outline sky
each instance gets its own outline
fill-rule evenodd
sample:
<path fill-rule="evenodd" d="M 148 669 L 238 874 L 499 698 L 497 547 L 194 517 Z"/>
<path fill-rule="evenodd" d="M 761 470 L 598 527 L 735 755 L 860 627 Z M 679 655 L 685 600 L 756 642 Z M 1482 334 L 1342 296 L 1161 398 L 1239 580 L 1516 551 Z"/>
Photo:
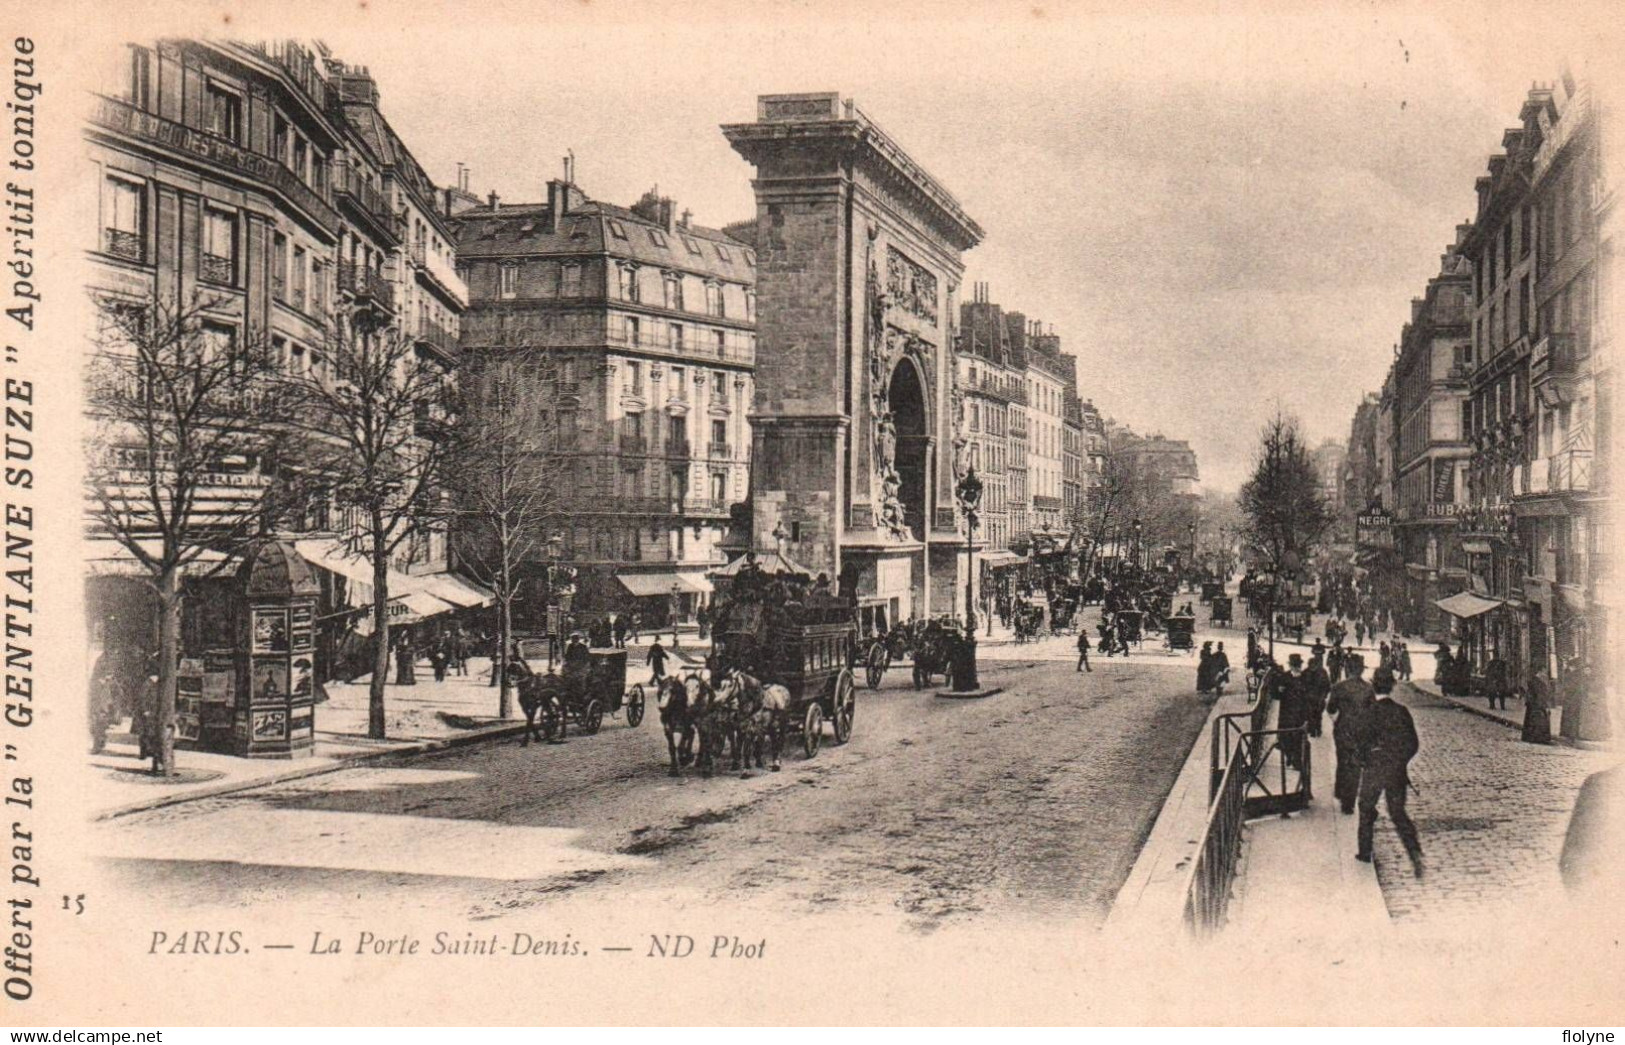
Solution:
<path fill-rule="evenodd" d="M 1459 224 L 1474 216 L 1474 184 L 1533 81 L 1551 81 L 1608 23 L 1556 4 L 1158 5 L 1156 16 L 1108 6 L 962 5 L 476 5 L 417 20 L 375 1 L 376 16 L 309 26 L 342 57 L 373 71 L 387 116 L 436 181 L 451 184 L 459 161 L 472 169 L 472 189 L 514 202 L 538 200 L 573 149 L 578 183 L 590 197 L 627 205 L 654 185 L 710 227 L 753 216 L 752 168 L 727 146 L 718 125 L 753 120 L 758 93 L 835 90 L 852 98 L 955 194 L 987 235 L 966 257 L 965 283 L 988 282 L 993 300 L 1052 326 L 1080 363 L 1080 393 L 1123 424 L 1192 441 L 1207 486 L 1234 490 L 1249 472 L 1259 425 L 1279 406 L 1299 416 L 1310 439 L 1344 438 L 1361 395 L 1379 388 L 1403 324 Z"/>

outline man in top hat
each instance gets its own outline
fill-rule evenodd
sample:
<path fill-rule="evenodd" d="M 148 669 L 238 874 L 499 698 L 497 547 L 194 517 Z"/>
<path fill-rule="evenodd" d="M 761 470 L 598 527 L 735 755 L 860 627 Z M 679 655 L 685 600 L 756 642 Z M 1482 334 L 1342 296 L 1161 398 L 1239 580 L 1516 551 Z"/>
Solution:
<path fill-rule="evenodd" d="M 1309 736 L 1319 737 L 1322 732 L 1323 713 L 1331 687 L 1331 682 L 1329 674 L 1324 666 L 1322 656 L 1318 653 L 1313 656 L 1304 672 L 1306 705 L 1305 710 L 1306 722 Z"/>
<path fill-rule="evenodd" d="M 1298 730 L 1306 725 L 1308 717 L 1308 683 L 1304 676 L 1304 663 L 1301 654 L 1294 653 L 1289 656 L 1287 673 L 1274 672 L 1273 694 L 1277 702 L 1277 730 Z M 1304 738 L 1303 733 L 1293 732 L 1281 736 L 1281 749 L 1288 766 L 1295 769 L 1301 769 Z"/>
<path fill-rule="evenodd" d="M 1420 879 L 1424 873 L 1423 856 L 1416 827 L 1406 811 L 1409 760 L 1419 751 L 1419 740 L 1410 711 L 1390 697 L 1395 681 L 1391 668 L 1380 668 L 1372 679 L 1376 697 L 1368 714 L 1360 746 L 1362 773 L 1358 797 L 1359 818 L 1357 859 L 1370 863 L 1378 798 L 1384 796 L 1388 814 L 1411 860 L 1415 876 Z"/>

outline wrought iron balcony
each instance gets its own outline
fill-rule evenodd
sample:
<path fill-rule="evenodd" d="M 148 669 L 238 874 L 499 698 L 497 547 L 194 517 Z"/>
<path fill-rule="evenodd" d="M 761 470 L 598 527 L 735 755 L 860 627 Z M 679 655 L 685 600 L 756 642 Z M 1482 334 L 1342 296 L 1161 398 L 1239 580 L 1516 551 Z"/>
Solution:
<path fill-rule="evenodd" d="M 686 459 L 692 457 L 692 444 L 685 438 L 674 438 L 668 440 L 666 446 L 666 456 Z"/>
<path fill-rule="evenodd" d="M 270 157 L 261 155 L 219 136 L 159 117 L 118 99 L 98 95 L 90 120 L 96 127 L 174 152 L 233 176 L 250 179 L 278 193 L 293 206 L 305 212 L 311 219 L 331 233 L 337 230 L 340 218 L 330 203 L 281 163 Z"/>
<path fill-rule="evenodd" d="M 647 438 L 641 434 L 627 433 L 620 433 L 618 440 L 619 450 L 623 454 L 641 455 L 647 453 Z"/>
<path fill-rule="evenodd" d="M 707 457 L 713 459 L 721 459 L 725 460 L 729 458 L 729 445 L 725 442 L 709 442 L 707 445 Z"/>
<path fill-rule="evenodd" d="M 447 362 L 454 362 L 458 355 L 459 346 L 457 337 L 440 324 L 426 320 L 420 322 L 415 338 L 416 344 L 423 350 L 431 352 Z"/>
<path fill-rule="evenodd" d="M 379 272 L 355 263 L 340 263 L 338 267 L 338 287 L 340 292 L 351 296 L 358 305 L 372 305 L 393 313 L 395 307 L 393 286 Z"/>
<path fill-rule="evenodd" d="M 103 252 L 112 256 L 138 263 L 146 262 L 144 239 L 141 234 L 112 228 L 103 228 Z"/>
<path fill-rule="evenodd" d="M 382 190 L 364 180 L 356 170 L 343 165 L 335 165 L 333 169 L 333 183 L 336 200 L 365 220 L 377 235 L 391 242 L 398 242 L 401 237 L 401 224 Z"/>

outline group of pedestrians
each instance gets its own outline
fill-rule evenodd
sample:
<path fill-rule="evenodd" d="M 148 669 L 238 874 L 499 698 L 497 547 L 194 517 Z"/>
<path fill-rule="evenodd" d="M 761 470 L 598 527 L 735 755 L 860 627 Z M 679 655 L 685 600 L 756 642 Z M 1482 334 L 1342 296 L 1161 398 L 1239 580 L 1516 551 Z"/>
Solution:
<path fill-rule="evenodd" d="M 1419 740 L 1410 711 L 1391 697 L 1398 678 L 1398 659 L 1390 648 L 1368 682 L 1364 655 L 1335 644 L 1329 651 L 1318 643 L 1307 665 L 1301 653 L 1290 654 L 1286 671 L 1273 670 L 1263 698 L 1276 700 L 1281 755 L 1289 767 L 1302 771 L 1305 767 L 1307 738 L 1322 735 L 1325 715 L 1330 713 L 1336 758 L 1333 792 L 1343 815 L 1359 814 L 1356 858 L 1370 863 L 1378 805 L 1384 803 L 1418 878 L 1425 872 L 1418 832 L 1406 809 L 1407 790 L 1411 787 L 1407 765 L 1419 750 Z M 1336 677 L 1325 663 L 1338 652 Z"/>

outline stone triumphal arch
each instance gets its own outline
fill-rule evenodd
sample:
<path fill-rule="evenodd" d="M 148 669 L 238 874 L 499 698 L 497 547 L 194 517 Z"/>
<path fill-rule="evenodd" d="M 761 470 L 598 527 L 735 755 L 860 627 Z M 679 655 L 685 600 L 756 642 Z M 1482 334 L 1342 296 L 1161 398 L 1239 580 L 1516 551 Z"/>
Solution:
<path fill-rule="evenodd" d="M 756 121 L 722 128 L 733 147 L 755 166 L 758 348 L 753 414 L 752 543 L 768 550 L 787 535 L 790 555 L 811 569 L 854 586 L 864 603 L 887 606 L 890 618 L 953 611 L 963 578 L 964 540 L 955 512 L 958 402 L 952 352 L 963 252 L 979 243 L 983 232 L 946 190 L 850 101 L 829 93 L 762 96 Z"/>

